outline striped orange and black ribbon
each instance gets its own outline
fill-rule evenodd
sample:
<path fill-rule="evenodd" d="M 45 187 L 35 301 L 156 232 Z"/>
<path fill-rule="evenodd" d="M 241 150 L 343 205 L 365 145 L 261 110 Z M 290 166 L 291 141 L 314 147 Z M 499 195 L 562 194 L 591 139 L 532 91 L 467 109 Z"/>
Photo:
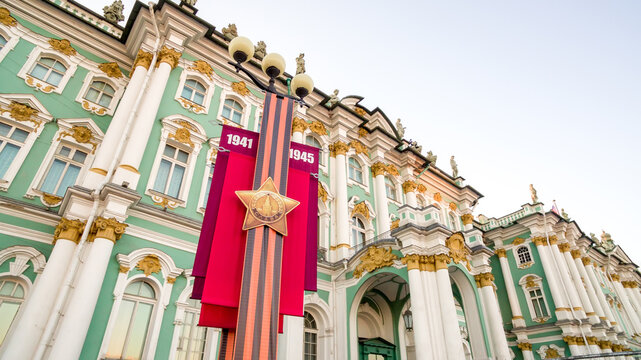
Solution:
<path fill-rule="evenodd" d="M 235 337 L 234 359 L 246 359 L 277 360 L 277 345 L 280 286 L 283 242 L 283 236 L 267 226 L 248 230 L 237 325 Z M 258 189 L 267 178 L 271 177 L 282 195 L 286 195 L 291 127 L 295 102 L 291 99 L 282 97 L 267 92 L 265 99 L 253 186 L 254 190 Z"/>

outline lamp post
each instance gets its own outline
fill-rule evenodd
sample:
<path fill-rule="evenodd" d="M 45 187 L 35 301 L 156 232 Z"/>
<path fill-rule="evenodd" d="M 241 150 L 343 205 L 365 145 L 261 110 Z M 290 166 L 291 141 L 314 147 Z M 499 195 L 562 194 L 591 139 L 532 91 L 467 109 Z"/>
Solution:
<path fill-rule="evenodd" d="M 267 54 L 262 61 L 262 70 L 269 78 L 269 84 L 264 84 L 242 65 L 253 57 L 254 49 L 253 43 L 247 37 L 236 37 L 230 43 L 228 49 L 230 55 L 235 62 L 228 62 L 239 72 L 243 72 L 258 87 L 265 92 L 265 98 L 252 191 L 242 191 L 248 209 L 244 229 L 248 228 L 237 322 L 235 331 L 225 344 L 233 342 L 233 349 L 225 349 L 225 360 L 232 353 L 235 360 L 248 359 L 277 360 L 277 340 L 279 324 L 279 305 L 283 241 L 283 237 L 287 232 L 285 221 L 288 211 L 292 209 L 292 200 L 285 197 L 287 189 L 287 179 L 291 130 L 295 103 L 306 105 L 303 100 L 313 89 L 313 80 L 307 74 L 297 74 L 292 80 L 290 86 L 295 96 L 277 92 L 275 84 L 276 78 L 285 71 L 285 61 L 282 56 L 274 53 Z M 267 211 L 265 205 L 258 206 L 262 199 L 273 205 Z M 275 226 L 275 218 L 282 219 L 280 226 Z M 247 225 L 251 216 L 252 226 Z"/>

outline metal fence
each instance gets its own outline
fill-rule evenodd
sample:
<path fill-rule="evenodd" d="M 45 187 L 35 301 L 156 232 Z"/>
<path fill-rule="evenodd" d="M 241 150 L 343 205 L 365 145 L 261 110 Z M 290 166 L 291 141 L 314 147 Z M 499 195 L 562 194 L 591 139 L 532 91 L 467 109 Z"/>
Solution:
<path fill-rule="evenodd" d="M 577 355 L 568 357 L 556 358 L 559 360 L 568 360 L 591 359 L 610 359 L 615 360 L 624 359 L 641 359 L 641 351 L 628 351 L 624 352 L 617 352 L 602 354 Z"/>

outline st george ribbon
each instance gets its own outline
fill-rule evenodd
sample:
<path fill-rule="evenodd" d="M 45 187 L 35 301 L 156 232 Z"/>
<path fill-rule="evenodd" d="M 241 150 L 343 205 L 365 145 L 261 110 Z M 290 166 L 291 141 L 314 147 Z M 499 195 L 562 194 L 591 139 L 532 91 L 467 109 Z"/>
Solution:
<path fill-rule="evenodd" d="M 318 149 L 297 143 L 290 144 L 291 129 L 295 100 L 266 92 L 260 135 L 245 130 L 224 126 L 201 234 L 192 275 L 195 279 L 192 297 L 201 299 L 202 307 L 199 325 L 224 328 L 219 359 L 276 359 L 278 327 L 283 315 L 303 316 L 304 290 L 316 290 L 316 241 L 318 180 L 311 175 L 318 172 Z"/>

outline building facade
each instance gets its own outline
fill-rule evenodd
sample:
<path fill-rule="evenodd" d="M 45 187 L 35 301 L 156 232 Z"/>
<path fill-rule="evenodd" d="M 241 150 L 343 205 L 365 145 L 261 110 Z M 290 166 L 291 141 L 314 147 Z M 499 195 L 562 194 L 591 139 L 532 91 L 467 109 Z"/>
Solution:
<path fill-rule="evenodd" d="M 223 124 L 259 131 L 263 94 L 228 64 L 227 43 L 235 34 L 235 25 L 219 29 L 198 17 L 192 4 L 161 1 L 152 7 L 136 2 L 125 27 L 117 26 L 72 0 L 0 1 L 0 359 L 216 359 L 220 330 L 197 327 L 200 303 L 190 299 L 192 267 Z M 641 277 L 636 266 L 605 233 L 601 240 L 584 235 L 577 223 L 544 209 L 535 197 L 517 211 L 500 218 L 474 217 L 473 208 L 482 195 L 458 176 L 450 176 L 403 137 L 404 128 L 395 126 L 380 109 L 366 109 L 357 95 L 337 99 L 317 89 L 307 98 L 310 108 L 298 108 L 293 126 L 293 140 L 321 148 L 318 207 L 318 291 L 305 295 L 305 317 L 286 317 L 279 343 L 279 359 L 546 359 L 579 354 L 599 354 L 641 348 Z M 247 66 L 264 81 L 258 53 Z M 287 74 L 276 85 L 287 92 Z"/>

